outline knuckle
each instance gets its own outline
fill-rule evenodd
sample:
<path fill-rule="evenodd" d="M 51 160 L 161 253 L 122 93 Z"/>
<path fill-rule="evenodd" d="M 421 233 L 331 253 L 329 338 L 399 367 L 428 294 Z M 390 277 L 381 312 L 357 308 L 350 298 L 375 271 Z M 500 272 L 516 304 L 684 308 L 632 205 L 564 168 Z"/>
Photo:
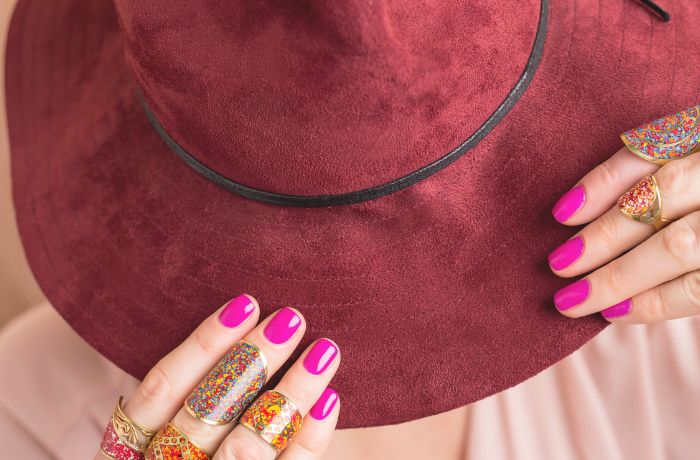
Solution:
<path fill-rule="evenodd" d="M 664 251 L 678 261 L 684 262 L 690 258 L 696 249 L 698 236 L 697 232 L 689 222 L 685 219 L 681 219 L 665 228 L 661 233 L 661 244 Z"/>
<path fill-rule="evenodd" d="M 621 287 L 625 286 L 626 281 L 625 276 L 622 269 L 621 269 L 616 259 L 607 265 L 603 270 L 601 274 L 605 288 L 608 292 L 614 292 L 619 291 Z"/>
<path fill-rule="evenodd" d="M 215 341 L 212 338 L 213 334 L 207 334 L 202 331 L 200 327 L 193 332 L 191 336 L 191 342 L 198 350 L 200 352 L 204 355 L 210 355 L 218 354 L 218 348 Z"/>
<path fill-rule="evenodd" d="M 267 451 L 268 447 L 264 445 L 260 441 L 249 436 L 239 436 L 234 438 L 227 438 L 216 453 L 214 460 L 264 460 L 271 457 Z"/>
<path fill-rule="evenodd" d="M 645 296 L 643 304 L 638 307 L 635 313 L 639 320 L 644 323 L 653 323 L 662 320 L 667 317 L 668 311 L 667 302 L 665 302 L 661 294 L 660 290 L 656 289 L 649 292 L 649 295 Z"/>
<path fill-rule="evenodd" d="M 683 279 L 683 287 L 685 296 L 689 301 L 691 306 L 696 309 L 700 309 L 700 271 L 695 271 L 686 275 Z"/>
<path fill-rule="evenodd" d="M 606 161 L 600 164 L 599 169 L 600 178 L 603 186 L 615 184 L 619 183 L 619 179 L 617 170 L 613 166 L 610 161 Z"/>
<path fill-rule="evenodd" d="M 174 393 L 174 388 L 171 379 L 166 371 L 160 363 L 159 363 L 147 374 L 139 388 L 143 398 L 147 400 L 159 402 L 167 402 L 173 399 Z"/>
<path fill-rule="evenodd" d="M 596 241 L 602 245 L 602 250 L 616 251 L 621 241 L 625 240 L 621 234 L 619 223 L 620 213 L 606 213 L 599 218 L 597 227 L 594 232 L 597 233 Z"/>
<path fill-rule="evenodd" d="M 659 185 L 662 189 L 662 195 L 666 195 L 677 196 L 687 190 L 688 186 L 687 181 L 687 168 L 684 162 L 673 161 L 663 166 L 656 176 L 659 181 Z"/>

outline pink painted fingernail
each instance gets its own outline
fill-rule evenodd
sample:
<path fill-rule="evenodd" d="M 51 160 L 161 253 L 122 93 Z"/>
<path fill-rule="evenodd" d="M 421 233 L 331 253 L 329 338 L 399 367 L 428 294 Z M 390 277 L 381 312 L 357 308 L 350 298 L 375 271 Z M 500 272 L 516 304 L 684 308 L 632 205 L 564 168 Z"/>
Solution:
<path fill-rule="evenodd" d="M 554 302 L 557 309 L 561 311 L 567 310 L 580 304 L 587 299 L 590 291 L 590 284 L 588 280 L 584 278 L 568 285 L 558 291 L 554 295 Z"/>
<path fill-rule="evenodd" d="M 301 319 L 297 313 L 290 308 L 285 307 L 277 312 L 264 329 L 264 335 L 269 341 L 275 344 L 280 344 L 285 342 L 291 338 L 298 329 L 301 324 Z"/>
<path fill-rule="evenodd" d="M 559 199 L 553 208 L 552 213 L 556 220 L 562 223 L 569 219 L 572 216 L 579 210 L 581 209 L 585 202 L 586 198 L 585 190 L 583 185 L 578 185 L 570 190 Z"/>
<path fill-rule="evenodd" d="M 245 295 L 241 295 L 229 301 L 219 314 L 219 321 L 225 326 L 231 328 L 241 325 L 250 315 L 255 309 L 255 304 L 251 299 L 251 298 Z"/>
<path fill-rule="evenodd" d="M 323 420 L 331 413 L 336 404 L 339 399 L 337 392 L 330 388 L 326 388 L 320 397 L 310 410 L 310 415 L 317 420 Z"/>
<path fill-rule="evenodd" d="M 582 237 L 578 236 L 570 239 L 558 247 L 549 254 L 548 259 L 550 266 L 557 271 L 564 269 L 580 258 L 584 251 L 584 242 Z"/>
<path fill-rule="evenodd" d="M 626 299 L 626 300 L 605 309 L 601 312 L 602 316 L 607 319 L 615 318 L 623 316 L 627 314 L 631 311 L 632 302 L 631 299 Z"/>
<path fill-rule="evenodd" d="M 304 366 L 309 373 L 316 375 L 320 374 L 325 371 L 335 358 L 338 352 L 336 345 L 328 339 L 323 338 L 315 343 L 307 355 L 304 360 Z"/>

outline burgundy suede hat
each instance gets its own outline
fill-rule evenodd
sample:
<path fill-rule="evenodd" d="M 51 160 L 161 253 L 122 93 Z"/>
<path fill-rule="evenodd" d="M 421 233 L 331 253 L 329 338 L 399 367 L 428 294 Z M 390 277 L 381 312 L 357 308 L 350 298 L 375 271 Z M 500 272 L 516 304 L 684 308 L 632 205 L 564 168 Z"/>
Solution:
<path fill-rule="evenodd" d="M 309 323 L 303 346 L 324 335 L 338 341 L 344 360 L 333 384 L 343 399 L 340 427 L 374 426 L 406 421 L 452 409 L 496 393 L 533 376 L 583 345 L 608 324 L 597 315 L 571 320 L 555 311 L 551 295 L 567 282 L 551 274 L 546 254 L 574 232 L 551 218 L 552 204 L 585 173 L 621 147 L 619 132 L 697 103 L 700 84 L 700 2 L 673 0 L 663 2 L 672 19 L 667 23 L 636 0 L 484 0 L 465 2 L 315 1 L 95 0 L 19 0 L 8 40 L 6 85 L 16 212 L 28 259 L 51 303 L 90 344 L 133 376 L 141 377 L 205 317 L 237 293 L 256 295 L 265 315 L 282 306 L 298 307 Z"/>

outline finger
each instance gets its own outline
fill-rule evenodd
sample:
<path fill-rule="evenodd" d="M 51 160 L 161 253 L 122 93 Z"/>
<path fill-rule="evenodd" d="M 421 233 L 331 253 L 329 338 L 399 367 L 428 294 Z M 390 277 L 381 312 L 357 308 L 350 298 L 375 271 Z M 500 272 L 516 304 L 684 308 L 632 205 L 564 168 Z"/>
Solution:
<path fill-rule="evenodd" d="M 158 362 L 145 377 L 143 382 L 124 405 L 124 413 L 136 422 L 150 429 L 156 430 L 169 421 L 182 406 L 182 402 L 201 378 L 231 345 L 242 338 L 257 322 L 259 315 L 258 304 L 252 296 L 242 295 L 233 299 L 199 325 L 191 335 L 180 345 Z"/>
<path fill-rule="evenodd" d="M 340 360 L 339 349 L 335 343 L 327 339 L 320 339 L 309 347 L 287 372 L 274 390 L 283 395 L 296 406 L 302 417 L 306 415 L 314 404 L 319 398 L 337 370 Z M 258 407 L 257 401 L 241 419 L 240 423 L 225 440 L 218 451 L 215 458 L 219 460 L 233 460 L 243 458 L 254 460 L 273 460 L 277 455 L 277 450 L 257 433 L 245 425 L 260 426 L 261 429 L 268 429 L 269 425 L 265 425 L 253 408 Z M 307 428 L 302 427 L 302 431 Z"/>
<path fill-rule="evenodd" d="M 235 423 L 230 423 L 251 403 L 262 386 L 287 360 L 299 343 L 305 330 L 305 323 L 301 313 L 291 308 L 283 308 L 267 318 L 247 335 L 243 340 L 257 348 L 267 363 L 267 373 L 261 376 L 260 372 L 264 366 L 250 359 L 252 347 L 242 348 L 236 347 L 224 356 L 207 374 L 192 392 L 192 397 L 187 400 L 184 408 L 180 400 L 180 408 L 171 423 L 207 452 L 215 452 L 221 443 L 234 427 Z M 242 365 L 252 370 L 243 373 L 243 377 L 237 373 L 237 368 Z"/>
<path fill-rule="evenodd" d="M 649 323 L 692 316 L 700 314 L 700 271 L 696 270 L 673 280 L 651 289 L 606 309 L 601 312 L 602 316 L 612 322 L 616 322 L 632 324 Z"/>
<path fill-rule="evenodd" d="M 596 167 L 584 176 L 578 184 L 562 196 L 553 207 L 552 214 L 556 220 L 567 225 L 579 225 L 590 221 L 598 217 L 611 207 L 620 195 L 642 177 L 657 170 L 658 166 L 634 155 L 625 148 L 622 148 L 607 160 Z"/>
<path fill-rule="evenodd" d="M 294 442 L 286 449 L 281 457 L 282 460 L 321 460 L 332 438 L 339 414 L 340 407 L 338 394 L 330 388 L 326 388 L 309 413 L 304 419 L 303 430 L 294 438 Z"/>
<path fill-rule="evenodd" d="M 616 205 L 549 254 L 550 266 L 557 275 L 565 277 L 577 276 L 603 265 L 646 239 L 654 233 L 653 226 L 637 222 L 625 216 Z M 700 155 L 694 154 L 682 159 L 672 161 L 663 166 L 654 174 L 662 200 L 663 218 L 676 219 L 700 209 Z M 639 190 L 638 184 L 632 188 Z"/>
<path fill-rule="evenodd" d="M 559 290 L 554 296 L 554 304 L 564 315 L 578 317 L 600 311 L 633 296 L 648 290 L 658 285 L 700 268 L 700 212 L 695 212 L 671 224 L 654 235 L 640 245 L 583 278 Z"/>

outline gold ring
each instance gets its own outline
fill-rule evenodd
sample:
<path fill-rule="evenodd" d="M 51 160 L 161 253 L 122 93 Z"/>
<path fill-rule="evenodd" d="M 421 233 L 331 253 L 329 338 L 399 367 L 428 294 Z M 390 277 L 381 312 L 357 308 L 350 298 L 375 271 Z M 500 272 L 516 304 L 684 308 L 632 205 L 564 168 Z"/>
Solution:
<path fill-rule="evenodd" d="M 125 415 L 122 406 L 123 397 L 121 395 L 118 400 L 111 418 L 105 430 L 102 441 L 100 445 L 100 449 L 105 456 L 118 460 L 140 460 L 144 458 L 143 454 L 155 434 L 155 431 L 150 430 L 135 422 Z"/>
<path fill-rule="evenodd" d="M 302 417 L 295 405 L 285 396 L 277 391 L 272 390 L 264 393 L 250 406 L 240 419 L 240 424 L 256 433 L 280 453 L 287 448 L 295 435 L 301 429 Z"/>
<path fill-rule="evenodd" d="M 167 422 L 156 434 L 146 450 L 145 459 L 150 460 L 209 460 L 210 457 L 204 449 L 189 439 L 189 437 L 173 425 Z"/>
<path fill-rule="evenodd" d="M 626 217 L 645 224 L 653 225 L 657 231 L 672 221 L 662 217 L 662 205 L 661 196 L 656 179 L 653 175 L 648 175 L 642 179 L 619 198 L 617 203 L 619 209 Z"/>
<path fill-rule="evenodd" d="M 652 163 L 661 164 L 674 160 L 683 158 L 693 153 L 700 151 L 700 106 L 696 106 L 680 112 L 660 118 L 636 128 L 622 133 L 621 137 L 628 150 L 640 157 Z"/>

